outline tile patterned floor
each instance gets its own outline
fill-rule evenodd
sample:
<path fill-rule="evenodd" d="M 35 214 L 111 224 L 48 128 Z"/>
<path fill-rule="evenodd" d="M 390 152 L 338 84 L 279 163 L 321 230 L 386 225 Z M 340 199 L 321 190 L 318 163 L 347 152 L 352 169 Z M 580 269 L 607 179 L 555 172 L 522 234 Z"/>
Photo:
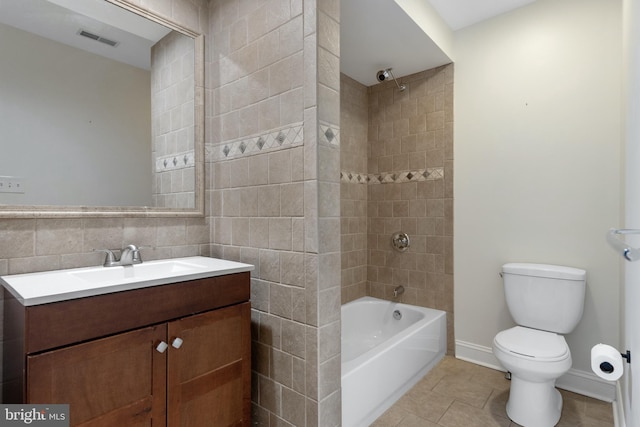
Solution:
<path fill-rule="evenodd" d="M 393 406 L 371 425 L 375 427 L 489 427 L 494 426 L 515 427 L 520 426 L 508 419 L 505 408 L 510 382 L 504 378 L 504 373 L 446 356 L 439 364 Z M 562 416 L 557 426 L 605 427 L 614 425 L 612 408 L 612 404 L 562 390 L 564 404 Z"/>

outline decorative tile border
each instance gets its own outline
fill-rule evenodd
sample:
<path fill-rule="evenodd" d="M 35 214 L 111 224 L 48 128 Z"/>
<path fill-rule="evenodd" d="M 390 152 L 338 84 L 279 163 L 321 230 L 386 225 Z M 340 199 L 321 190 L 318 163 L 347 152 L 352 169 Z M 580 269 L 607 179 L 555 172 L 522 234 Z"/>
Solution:
<path fill-rule="evenodd" d="M 319 143 L 328 144 L 334 146 L 340 146 L 340 129 L 338 126 L 330 124 L 326 122 L 321 121 L 319 124 L 319 130 L 318 139 Z"/>
<path fill-rule="evenodd" d="M 364 174 L 352 172 L 341 171 L 340 176 L 341 182 L 350 183 L 375 184 L 397 183 L 408 182 L 413 182 L 444 179 L 444 168 L 440 167 L 441 168 L 429 168 L 410 171 L 392 172 L 385 172 L 377 174 Z"/>
<path fill-rule="evenodd" d="M 162 172 L 194 167 L 195 163 L 195 154 L 193 150 L 190 151 L 173 154 L 160 157 L 156 158 L 155 167 L 156 172 Z"/>
<path fill-rule="evenodd" d="M 264 152 L 274 151 L 302 144 L 304 139 L 303 127 L 303 123 L 301 122 L 272 130 L 267 133 L 246 137 L 235 140 L 222 143 L 205 145 L 206 156 L 206 162 L 218 161 L 252 155 Z"/>

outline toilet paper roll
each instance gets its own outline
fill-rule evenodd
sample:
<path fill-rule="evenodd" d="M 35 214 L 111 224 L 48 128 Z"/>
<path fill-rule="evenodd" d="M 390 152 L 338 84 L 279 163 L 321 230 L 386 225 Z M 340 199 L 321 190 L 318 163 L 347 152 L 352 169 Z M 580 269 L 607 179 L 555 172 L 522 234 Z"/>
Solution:
<path fill-rule="evenodd" d="M 618 350 L 611 346 L 599 343 L 591 348 L 591 366 L 594 373 L 601 378 L 612 381 L 618 380 L 623 375 L 623 362 L 621 354 Z"/>

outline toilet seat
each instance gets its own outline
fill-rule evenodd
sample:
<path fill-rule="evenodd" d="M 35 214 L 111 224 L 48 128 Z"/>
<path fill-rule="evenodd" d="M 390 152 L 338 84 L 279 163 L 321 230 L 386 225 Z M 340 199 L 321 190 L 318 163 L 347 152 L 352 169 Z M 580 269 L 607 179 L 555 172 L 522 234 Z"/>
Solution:
<path fill-rule="evenodd" d="M 555 333 L 528 328 L 520 326 L 517 326 L 510 329 L 499 332 L 494 339 L 494 345 L 504 352 L 510 353 L 514 356 L 537 360 L 541 362 L 548 362 L 559 361 L 570 357 L 570 351 L 564 337 Z"/>

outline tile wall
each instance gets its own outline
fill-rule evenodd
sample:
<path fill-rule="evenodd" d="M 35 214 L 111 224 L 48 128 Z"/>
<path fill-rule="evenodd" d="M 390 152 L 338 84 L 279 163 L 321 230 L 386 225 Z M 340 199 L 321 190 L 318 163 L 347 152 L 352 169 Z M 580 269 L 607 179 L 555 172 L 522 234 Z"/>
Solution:
<path fill-rule="evenodd" d="M 153 192 L 153 206 L 168 208 L 195 208 L 195 169 L 193 144 L 187 141 L 194 141 L 195 128 L 194 101 L 195 76 L 194 72 L 195 48 L 193 39 L 173 30 L 151 48 L 151 63 L 152 165 L 154 169 Z"/>
<path fill-rule="evenodd" d="M 367 203 L 368 195 L 367 186 L 368 137 L 368 91 L 367 87 L 341 73 L 341 145 L 340 149 L 341 163 L 341 218 L 342 302 L 344 303 L 367 295 L 367 261 L 368 257 L 367 246 Z"/>
<path fill-rule="evenodd" d="M 210 12 L 211 37 L 207 92 L 208 105 L 206 149 L 211 183 L 208 193 L 213 255 L 256 265 L 252 277 L 253 425 L 329 426 L 340 424 L 340 364 L 339 107 L 339 2 L 307 0 L 270 0 L 262 2 L 249 2 L 238 0 L 212 0 Z"/>
<path fill-rule="evenodd" d="M 342 236 L 353 242 L 343 242 L 342 272 L 343 276 L 343 303 L 362 296 L 362 284 L 354 274 L 362 265 L 360 249 L 351 246 L 357 239 L 353 234 L 360 231 L 356 224 L 365 222 L 361 210 L 362 196 L 355 188 L 366 188 L 367 260 L 366 295 L 393 300 L 393 289 L 402 285 L 406 291 L 398 300 L 412 304 L 446 310 L 448 322 L 448 352 L 453 354 L 453 181 L 453 64 L 399 78 L 408 88 L 403 92 L 399 91 L 394 81 L 367 87 L 368 116 L 367 147 L 368 162 L 365 169 L 355 161 L 359 148 L 342 147 Z M 344 122 L 342 129 L 343 139 L 356 140 L 351 134 L 362 133 L 362 86 L 343 76 L 343 89 L 353 94 L 348 98 L 359 101 L 344 102 L 347 93 L 343 94 L 342 115 Z M 411 248 L 402 254 L 391 247 L 391 234 L 402 230 L 410 236 Z"/>

